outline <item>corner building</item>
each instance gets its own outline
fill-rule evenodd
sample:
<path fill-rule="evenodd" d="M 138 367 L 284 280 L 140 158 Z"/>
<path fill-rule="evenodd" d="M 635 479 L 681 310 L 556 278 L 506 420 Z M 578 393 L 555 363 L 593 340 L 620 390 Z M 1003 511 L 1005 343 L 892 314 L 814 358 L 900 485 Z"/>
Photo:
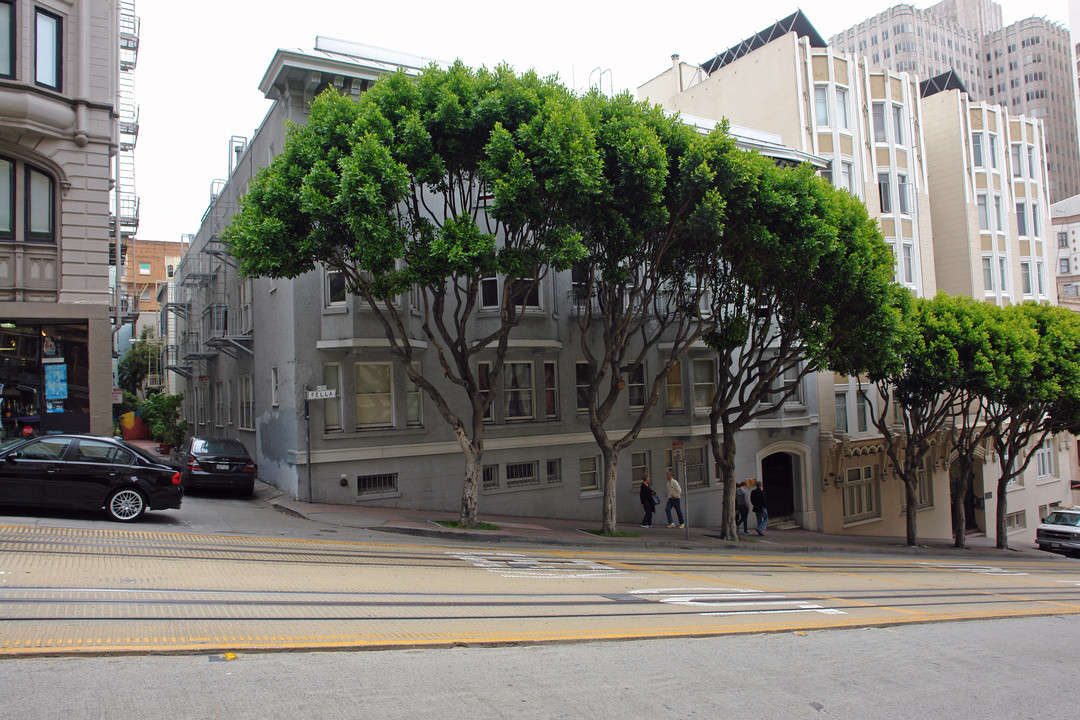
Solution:
<path fill-rule="evenodd" d="M 172 299 L 164 306 L 176 325 L 169 342 L 170 371 L 179 378 L 192 433 L 240 438 L 256 458 L 261 479 L 304 501 L 450 510 L 460 509 L 464 459 L 451 430 L 390 355 L 383 330 L 359 299 L 348 294 L 340 274 L 321 269 L 293 279 L 242 279 L 220 238 L 253 176 L 284 147 L 286 121 L 305 123 L 312 98 L 329 86 L 353 98 L 398 65 L 415 74 L 429 61 L 376 48 L 319 37 L 314 50 L 278 50 L 259 87 L 273 105 L 252 139 L 234 138 L 230 178 L 216 186 L 208 210 L 173 278 Z M 602 470 L 600 454 L 578 400 L 579 352 L 571 271 L 549 274 L 527 303 L 523 323 L 511 334 L 502 387 L 490 387 L 495 398 L 485 431 L 480 513 L 561 517 L 597 522 L 602 518 Z M 720 524 L 722 495 L 708 450 L 708 405 L 717 376 L 715 352 L 696 347 L 667 378 L 667 387 L 637 443 L 619 458 L 618 521 L 639 523 L 638 485 L 643 472 L 661 479 L 672 464 L 672 442 L 683 442 L 688 521 L 696 526 Z M 772 514 L 814 528 L 821 513 L 809 480 L 817 463 L 817 397 L 808 386 L 781 410 L 742 434 L 749 451 L 740 453 L 738 476 L 769 478 Z M 734 130 L 738 142 L 784 162 L 821 161 L 807 153 L 782 146 L 775 134 Z M 632 377 L 610 422 L 613 431 L 628 427 L 640 410 L 633 398 L 644 398 Z M 435 382 L 444 382 L 435 352 L 416 339 L 420 370 Z M 421 314 L 409 312 L 412 299 L 407 293 L 398 300 L 422 339 Z M 477 311 L 480 326 L 500 310 L 482 301 Z M 323 386 L 331 397 L 306 400 L 307 392 Z M 500 278 L 491 278 L 491 291 L 482 298 L 498 297 Z M 645 376 L 660 358 L 647 359 Z"/>
<path fill-rule="evenodd" d="M 941 290 L 1006 304 L 1026 299 L 1053 300 L 1045 235 L 1049 228 L 1046 170 L 1042 152 L 1042 123 L 993 105 L 971 102 L 955 76 L 920 85 L 918 76 L 877 67 L 867 57 L 834 50 L 825 43 L 800 11 L 698 66 L 673 58 L 672 68 L 639 88 L 638 95 L 668 109 L 715 117 L 778 134 L 786 145 L 821 157 L 828 164 L 823 174 L 835 185 L 862 199 L 896 257 L 895 279 L 925 298 Z M 889 466 L 882 441 L 869 419 L 880 399 L 862 400 L 856 379 L 820 372 L 815 389 L 820 416 L 820 464 L 808 478 L 823 510 L 819 529 L 832 533 L 904 536 L 906 511 L 902 483 Z M 1048 459 L 1009 496 L 1010 539 L 1032 541 L 1041 510 L 1050 502 L 1068 497 L 1067 462 Z M 928 455 L 919 490 L 918 531 L 921 537 L 951 537 L 949 473 L 951 462 L 945 437 L 938 437 Z M 969 519 L 975 531 L 994 533 L 994 465 L 982 468 L 987 483 L 969 489 Z M 1057 457 L 1061 452 L 1051 445 L 1045 453 Z"/>
<path fill-rule="evenodd" d="M 72 431 L 109 435 L 112 431 L 112 341 L 110 323 L 112 240 L 117 219 L 111 210 L 112 161 L 120 146 L 116 107 L 122 54 L 120 4 L 113 0 L 87 0 L 77 3 L 61 0 L 0 0 L 0 389 L 0 419 L 5 437 L 29 425 L 35 432 Z M 133 4 L 123 3 L 133 19 Z"/>

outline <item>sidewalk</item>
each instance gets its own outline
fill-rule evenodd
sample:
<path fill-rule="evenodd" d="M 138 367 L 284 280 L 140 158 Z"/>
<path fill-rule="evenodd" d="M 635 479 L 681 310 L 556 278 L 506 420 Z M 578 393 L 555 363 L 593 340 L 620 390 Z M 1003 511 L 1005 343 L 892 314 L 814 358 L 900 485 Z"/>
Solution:
<path fill-rule="evenodd" d="M 739 542 L 721 540 L 718 528 L 666 528 L 662 512 L 654 528 L 642 528 L 632 523 L 620 524 L 619 530 L 629 536 L 615 538 L 599 536 L 600 520 L 570 520 L 481 514 L 481 521 L 497 525 L 499 530 L 460 530 L 439 525 L 440 521 L 456 521 L 459 514 L 452 512 L 422 511 L 359 505 L 337 505 L 301 502 L 281 495 L 265 498 L 279 511 L 323 524 L 432 538 L 477 542 L 539 544 L 617 548 L 721 549 L 760 552 L 789 552 L 793 553 L 844 552 L 919 554 L 954 554 L 958 557 L 981 562 L 1054 557 L 1033 547 L 998 550 L 991 539 L 983 535 L 969 536 L 965 550 L 954 549 L 951 540 L 921 540 L 916 547 L 906 547 L 904 538 L 831 535 L 797 528 L 787 529 L 767 528 L 764 536 L 741 535 Z M 273 494 L 277 488 L 262 486 Z"/>
<path fill-rule="evenodd" d="M 655 528 L 641 528 L 635 523 L 620 524 L 619 528 L 627 537 L 610 538 L 594 534 L 601 526 L 600 520 L 572 520 L 480 514 L 483 522 L 498 525 L 499 530 L 463 530 L 446 527 L 438 523 L 458 520 L 457 512 L 411 510 L 373 506 L 308 503 L 292 499 L 273 486 L 256 482 L 256 496 L 281 512 L 322 524 L 447 540 L 494 543 L 543 544 L 613 548 L 723 549 L 756 552 L 812 553 L 817 552 L 847 552 L 951 555 L 981 562 L 1026 558 L 1055 558 L 1031 545 L 1004 550 L 997 549 L 993 540 L 983 535 L 968 535 L 966 549 L 960 550 L 953 547 L 951 539 L 920 539 L 917 547 L 907 547 L 903 537 L 852 536 L 832 535 L 798 528 L 784 529 L 768 527 L 764 536 L 740 535 L 740 542 L 722 540 L 716 527 L 680 529 L 665 527 L 663 513 L 658 511 Z M 131 442 L 164 459 L 153 440 L 137 440 Z"/>

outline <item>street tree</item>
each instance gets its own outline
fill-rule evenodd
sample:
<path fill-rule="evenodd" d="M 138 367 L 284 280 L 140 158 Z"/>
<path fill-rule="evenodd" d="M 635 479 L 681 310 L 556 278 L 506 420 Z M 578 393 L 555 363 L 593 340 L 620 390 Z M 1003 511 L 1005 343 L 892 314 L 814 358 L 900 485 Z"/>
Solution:
<path fill-rule="evenodd" d="M 1007 549 L 1008 485 L 1024 473 L 1046 440 L 1061 432 L 1080 433 L 1080 317 L 1066 308 L 1037 303 L 1024 303 L 1004 309 L 1005 314 L 1015 323 L 1014 331 L 1018 333 L 1029 332 L 1024 345 L 1032 350 L 1030 365 L 1021 368 L 991 401 L 985 420 L 993 429 L 993 443 L 1001 469 L 997 484 L 996 547 Z"/>
<path fill-rule="evenodd" d="M 955 298 L 957 309 L 971 314 L 967 325 L 971 334 L 969 363 L 963 368 L 952 414 L 951 446 L 955 459 L 956 472 L 950 472 L 950 491 L 954 547 L 966 547 L 965 497 L 973 488 L 976 464 L 980 450 L 984 453 L 987 445 L 998 430 L 997 425 L 989 421 L 995 400 L 1004 396 L 1011 384 L 1024 381 L 1030 375 L 1036 339 L 1026 323 L 1016 323 L 1016 313 L 1010 313 L 992 303 L 970 299 Z"/>
<path fill-rule="evenodd" d="M 900 333 L 895 362 L 870 369 L 869 376 L 877 392 L 878 402 L 873 404 L 865 387 L 860 386 L 860 391 L 874 410 L 871 416 L 874 426 L 882 434 L 889 463 L 903 484 L 907 545 L 916 545 L 920 476 L 931 472 L 924 465 L 932 449 L 937 448 L 941 451 L 950 444 L 954 409 L 960 397 L 969 368 L 981 368 L 988 360 L 982 351 L 985 341 L 979 323 L 980 315 L 972 311 L 971 300 L 940 293 L 932 299 L 918 298 L 912 302 L 909 313 L 905 313 L 907 327 Z"/>
<path fill-rule="evenodd" d="M 600 162 L 591 125 L 576 98 L 554 80 L 505 68 L 472 70 L 458 62 L 445 69 L 430 67 L 414 79 L 399 71 L 380 79 L 355 102 L 327 89 L 315 99 L 306 126 L 291 126 L 283 152 L 253 180 L 240 211 L 224 235 L 246 276 L 295 277 L 322 266 L 343 274 L 348 287 L 382 327 L 391 353 L 409 379 L 423 391 L 452 430 L 465 458 L 460 520 L 467 527 L 477 523 L 485 418 L 502 371 L 511 331 L 520 324 L 526 303 L 548 271 L 564 269 L 584 255 L 580 237 L 571 227 L 568 207 L 597 193 Z M 427 370 L 420 370 L 414 332 L 426 341 Z M 480 320 L 477 311 L 482 303 L 498 309 Z"/>
<path fill-rule="evenodd" d="M 142 331 L 139 338 L 119 361 L 117 369 L 117 379 L 119 387 L 132 394 L 137 395 L 144 393 L 144 384 L 152 370 L 159 367 L 160 361 L 160 348 L 156 341 L 155 334 L 152 327 L 145 327 Z"/>
<path fill-rule="evenodd" d="M 817 176 L 809 165 L 783 169 L 755 155 L 748 170 L 728 191 L 727 221 L 710 284 L 710 314 L 718 326 L 705 340 L 718 353 L 718 375 L 710 402 L 710 446 L 723 483 L 722 532 L 725 539 L 738 539 L 734 510 L 736 434 L 754 419 L 775 412 L 799 390 L 805 377 L 824 368 L 854 375 L 877 363 L 881 348 L 888 348 L 898 327 L 892 255 L 862 203 Z"/>
<path fill-rule="evenodd" d="M 722 179 L 743 156 L 723 127 L 705 136 L 662 111 L 623 94 L 610 99 L 596 92 L 584 97 L 585 108 L 597 130 L 597 146 L 604 162 L 601 189 L 579 206 L 575 226 L 582 234 L 588 254 L 573 267 L 574 317 L 582 361 L 578 366 L 578 404 L 587 410 L 588 423 L 603 460 L 602 533 L 617 533 L 616 504 L 619 454 L 637 439 L 671 372 L 690 346 L 714 326 L 703 309 L 708 277 L 725 221 Z M 625 396 L 633 414 L 628 427 L 611 428 L 609 423 L 618 401 Z"/>

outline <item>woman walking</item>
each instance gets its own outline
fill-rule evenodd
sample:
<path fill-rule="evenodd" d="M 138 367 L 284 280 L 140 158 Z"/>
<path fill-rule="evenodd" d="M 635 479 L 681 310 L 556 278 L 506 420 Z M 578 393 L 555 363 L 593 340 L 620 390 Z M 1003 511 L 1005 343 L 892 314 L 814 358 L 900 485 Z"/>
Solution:
<path fill-rule="evenodd" d="M 641 527 L 646 528 L 652 528 L 652 516 L 656 506 L 654 499 L 654 494 L 652 489 L 649 474 L 643 474 L 639 493 L 641 504 L 644 510 L 644 515 L 642 520 Z"/>

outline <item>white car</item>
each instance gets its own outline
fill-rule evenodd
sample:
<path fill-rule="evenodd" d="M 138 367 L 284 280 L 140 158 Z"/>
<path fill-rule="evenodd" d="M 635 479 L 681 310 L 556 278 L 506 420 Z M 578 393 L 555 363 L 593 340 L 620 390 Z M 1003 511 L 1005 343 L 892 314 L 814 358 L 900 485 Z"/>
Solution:
<path fill-rule="evenodd" d="M 1036 541 L 1040 550 L 1070 555 L 1076 554 L 1080 556 L 1080 508 L 1059 508 L 1051 512 L 1037 528 Z"/>

